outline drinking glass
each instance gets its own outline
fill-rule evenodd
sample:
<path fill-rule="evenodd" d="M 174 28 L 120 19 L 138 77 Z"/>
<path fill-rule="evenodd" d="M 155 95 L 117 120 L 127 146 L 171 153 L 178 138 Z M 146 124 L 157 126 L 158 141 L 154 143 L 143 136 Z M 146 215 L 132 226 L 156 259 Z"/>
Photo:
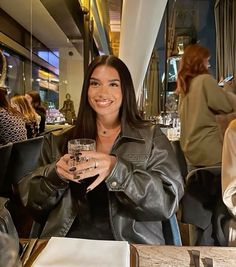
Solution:
<path fill-rule="evenodd" d="M 87 158 L 86 157 L 82 157 L 78 154 L 82 151 L 95 151 L 96 149 L 96 144 L 95 140 L 91 139 L 88 139 L 83 138 L 79 139 L 73 139 L 69 141 L 68 142 L 68 153 L 72 156 L 71 159 L 71 166 L 74 166 L 79 162 L 87 160 Z"/>

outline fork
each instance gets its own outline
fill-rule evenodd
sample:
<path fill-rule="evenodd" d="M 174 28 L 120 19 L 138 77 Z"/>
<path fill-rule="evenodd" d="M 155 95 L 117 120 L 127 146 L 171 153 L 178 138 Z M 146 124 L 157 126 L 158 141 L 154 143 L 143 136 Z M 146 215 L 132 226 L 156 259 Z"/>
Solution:
<path fill-rule="evenodd" d="M 213 267 L 213 259 L 211 258 L 205 257 L 202 261 L 204 262 L 204 266 L 207 267 Z"/>

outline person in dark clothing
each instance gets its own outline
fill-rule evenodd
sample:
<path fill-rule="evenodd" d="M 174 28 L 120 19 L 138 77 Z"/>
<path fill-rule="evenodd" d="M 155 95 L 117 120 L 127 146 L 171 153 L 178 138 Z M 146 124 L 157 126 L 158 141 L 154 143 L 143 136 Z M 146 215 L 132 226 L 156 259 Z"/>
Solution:
<path fill-rule="evenodd" d="M 52 236 L 62 236 L 95 239 L 107 239 L 124 240 L 134 243 L 157 244 L 165 244 L 166 240 L 163 233 L 162 222 L 169 219 L 178 209 L 179 201 L 183 194 L 183 181 L 174 152 L 171 147 L 170 143 L 158 126 L 141 119 L 138 113 L 134 89 L 131 75 L 127 67 L 121 60 L 114 56 L 99 56 L 91 63 L 85 77 L 76 125 L 60 135 L 51 136 L 45 141 L 45 145 L 42 151 L 41 167 L 23 179 L 19 185 L 23 202 L 28 207 L 36 222 L 41 223 L 42 231 L 38 234 L 42 238 L 48 238 Z M 88 160 L 78 163 L 74 167 L 70 165 L 72 158 L 67 151 L 67 141 L 75 138 L 87 138 L 96 140 L 96 151 L 82 151 L 80 156 Z"/>
<path fill-rule="evenodd" d="M 36 90 L 33 90 L 26 92 L 25 96 L 27 99 L 32 105 L 37 113 L 41 118 L 39 126 L 39 134 L 45 131 L 46 115 L 46 110 L 41 103 L 41 99 L 39 94 Z"/>

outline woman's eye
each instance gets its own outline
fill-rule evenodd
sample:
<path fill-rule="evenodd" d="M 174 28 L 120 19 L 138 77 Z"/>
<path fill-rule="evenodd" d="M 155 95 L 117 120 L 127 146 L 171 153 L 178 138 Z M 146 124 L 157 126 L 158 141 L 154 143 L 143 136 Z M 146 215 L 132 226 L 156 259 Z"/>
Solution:
<path fill-rule="evenodd" d="M 90 85 L 95 87 L 99 86 L 99 83 L 95 81 L 90 81 Z"/>
<path fill-rule="evenodd" d="M 113 87 L 117 87 L 120 86 L 116 83 L 111 83 L 110 86 Z"/>

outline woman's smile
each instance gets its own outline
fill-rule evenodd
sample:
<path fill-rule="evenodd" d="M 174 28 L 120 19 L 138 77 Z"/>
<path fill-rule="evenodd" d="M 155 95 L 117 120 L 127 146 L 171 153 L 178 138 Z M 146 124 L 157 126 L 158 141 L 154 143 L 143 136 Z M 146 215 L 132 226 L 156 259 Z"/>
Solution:
<path fill-rule="evenodd" d="M 115 68 L 109 66 L 103 65 L 96 67 L 91 76 L 90 81 L 88 92 L 88 96 L 89 104 L 98 115 L 113 115 L 118 116 L 122 101 L 122 95 L 120 79 L 119 75 Z"/>

